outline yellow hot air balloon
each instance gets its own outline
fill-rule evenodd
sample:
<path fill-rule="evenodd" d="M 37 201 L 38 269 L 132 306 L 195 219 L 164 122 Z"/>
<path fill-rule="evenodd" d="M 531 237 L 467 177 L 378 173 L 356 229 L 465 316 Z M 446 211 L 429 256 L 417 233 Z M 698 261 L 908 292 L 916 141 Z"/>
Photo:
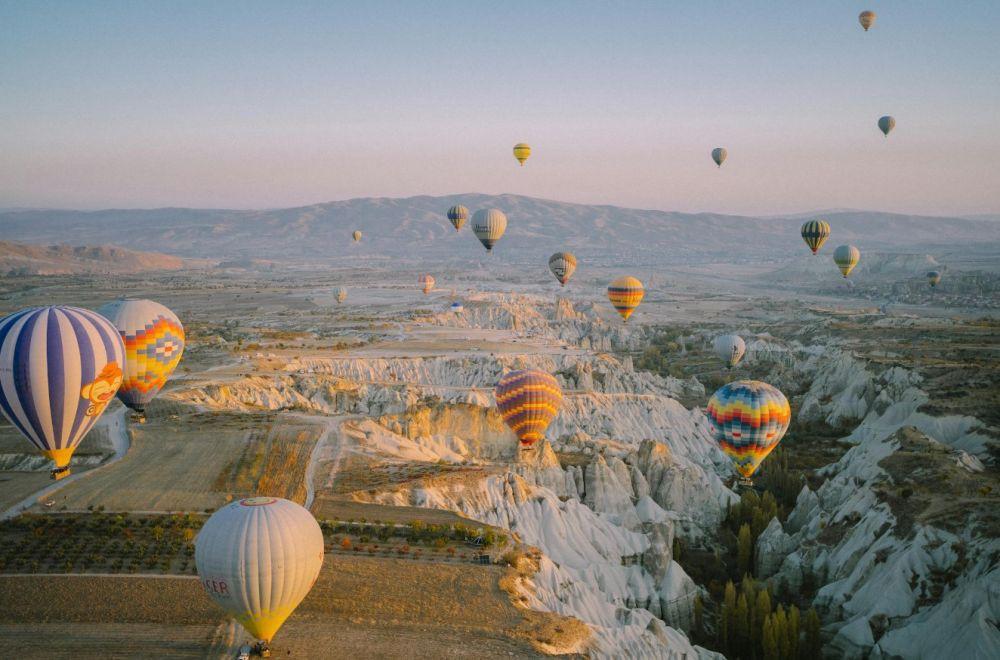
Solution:
<path fill-rule="evenodd" d="M 506 373 L 495 386 L 495 396 L 498 409 L 503 419 L 518 437 L 522 447 L 529 448 L 544 438 L 546 428 L 557 415 L 562 402 L 562 392 L 557 380 L 549 373 L 536 370 L 522 370 Z"/>
<path fill-rule="evenodd" d="M 825 220 L 812 220 L 804 223 L 801 228 L 801 236 L 814 255 L 816 255 L 831 233 L 830 225 Z"/>
<path fill-rule="evenodd" d="M 361 240 L 362 236 L 362 232 L 360 231 L 355 230 L 352 235 L 355 242 L 359 242 Z"/>
<path fill-rule="evenodd" d="M 873 26 L 876 20 L 876 15 L 874 11 L 868 10 L 860 12 L 858 19 L 861 25 L 866 32 Z"/>
<path fill-rule="evenodd" d="M 531 151 L 531 147 L 525 143 L 518 143 L 513 148 L 514 157 L 517 159 L 521 166 L 523 166 L 526 160 L 530 157 Z"/>
<path fill-rule="evenodd" d="M 844 278 L 847 278 L 850 273 L 860 260 L 860 253 L 859 249 L 852 245 L 841 245 L 835 249 L 833 256 L 833 260 L 840 270 Z"/>
<path fill-rule="evenodd" d="M 312 588 L 320 572 L 324 557 L 324 543 L 321 528 L 310 512 L 296 503 L 276 497 L 254 497 L 234 502 L 218 510 L 208 519 L 195 540 L 195 562 L 199 579 L 208 596 L 230 614 L 253 636 L 267 644 Z"/>
<path fill-rule="evenodd" d="M 609 300 L 621 316 L 626 322 L 644 297 L 644 288 L 642 284 L 636 277 L 624 276 L 616 279 L 608 286 L 607 293 Z"/>

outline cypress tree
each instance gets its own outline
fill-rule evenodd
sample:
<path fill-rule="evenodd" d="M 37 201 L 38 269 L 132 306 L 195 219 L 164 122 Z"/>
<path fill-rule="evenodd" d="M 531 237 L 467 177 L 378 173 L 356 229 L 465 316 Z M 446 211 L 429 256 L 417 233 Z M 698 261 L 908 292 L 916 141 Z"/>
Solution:
<path fill-rule="evenodd" d="M 731 655 L 734 626 L 734 621 L 736 602 L 736 591 L 735 586 L 731 581 L 727 581 L 725 588 L 723 602 L 719 618 L 719 633 L 721 644 L 727 655 Z"/>
<path fill-rule="evenodd" d="M 738 656 L 748 659 L 751 655 L 749 646 L 750 640 L 749 617 L 749 606 L 747 598 L 744 594 L 740 594 L 737 602 L 735 618 L 736 619 L 735 636 L 737 642 Z"/>
<path fill-rule="evenodd" d="M 759 651 L 762 647 L 762 635 L 765 621 L 771 612 L 771 605 L 769 593 L 767 589 L 761 589 L 758 593 L 752 612 L 753 620 L 751 626 L 752 646 Z"/>
<path fill-rule="evenodd" d="M 769 614 L 765 619 L 762 635 L 762 647 L 764 660 L 778 660 L 778 648 L 774 628 L 774 616 Z"/>
<path fill-rule="evenodd" d="M 738 569 L 741 575 L 751 572 L 752 568 L 752 557 L 753 551 L 750 525 L 744 524 L 739 528 L 737 553 L 738 563 Z"/>
<path fill-rule="evenodd" d="M 805 619 L 805 634 L 804 645 L 801 649 L 800 657 L 808 659 L 817 658 L 821 657 L 821 653 L 822 647 L 820 633 L 821 624 L 815 608 L 810 608 L 807 613 Z"/>
<path fill-rule="evenodd" d="M 790 648 L 788 642 L 788 624 L 786 614 L 783 606 L 779 604 L 775 610 L 774 619 L 774 632 L 776 643 L 778 647 L 779 657 L 783 659 L 790 658 Z"/>
<path fill-rule="evenodd" d="M 788 630 L 787 635 L 790 651 L 788 657 L 793 659 L 798 657 L 799 651 L 800 617 L 799 609 L 795 605 L 791 605 L 788 614 Z"/>

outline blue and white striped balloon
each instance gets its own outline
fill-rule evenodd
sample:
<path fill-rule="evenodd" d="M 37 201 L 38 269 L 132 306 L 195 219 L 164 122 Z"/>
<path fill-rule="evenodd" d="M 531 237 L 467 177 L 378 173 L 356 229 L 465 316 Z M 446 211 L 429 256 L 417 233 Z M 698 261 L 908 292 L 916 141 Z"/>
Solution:
<path fill-rule="evenodd" d="M 119 333 L 110 321 L 93 311 L 67 306 L 51 306 L 21 310 L 0 320 L 0 412 L 57 466 L 52 476 L 65 476 L 72 453 L 103 412 L 121 385 L 125 348 Z"/>

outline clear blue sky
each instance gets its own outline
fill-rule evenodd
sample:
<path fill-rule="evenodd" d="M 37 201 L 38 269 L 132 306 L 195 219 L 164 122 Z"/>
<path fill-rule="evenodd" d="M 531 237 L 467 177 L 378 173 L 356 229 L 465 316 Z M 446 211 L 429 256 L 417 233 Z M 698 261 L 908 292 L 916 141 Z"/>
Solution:
<path fill-rule="evenodd" d="M 358 196 L 510 192 L 563 200 L 689 211 L 776 213 L 838 207 L 958 214 L 1000 211 L 1000 4 L 997 0 L 866 2 L 475 2 L 53 2 L 0 0 L 0 205 L 84 208 L 174 206 L 254 208 L 299 205 Z M 524 139 L 535 151 L 523 170 L 512 158 L 511 146 Z M 878 11 L 878 24 L 866 35 L 856 21 L 860 9 Z M 897 117 L 897 129 L 886 141 L 875 126 L 883 113 Z M 730 158 L 720 172 L 708 158 L 714 146 L 727 146 Z"/>

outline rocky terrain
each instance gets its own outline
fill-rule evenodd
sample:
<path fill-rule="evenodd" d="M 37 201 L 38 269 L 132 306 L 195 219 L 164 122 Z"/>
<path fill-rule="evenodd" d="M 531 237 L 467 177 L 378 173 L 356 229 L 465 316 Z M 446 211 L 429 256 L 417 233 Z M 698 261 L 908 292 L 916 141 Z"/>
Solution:
<path fill-rule="evenodd" d="M 185 260 L 174 256 L 152 252 L 142 252 L 109 245 L 93 246 L 89 245 L 75 246 L 62 244 L 41 246 L 6 241 L 0 241 L 0 273 L 9 276 L 94 273 L 136 273 L 148 271 L 173 271 L 185 267 Z M 5 227 L 4 234 L 9 235 Z"/>

